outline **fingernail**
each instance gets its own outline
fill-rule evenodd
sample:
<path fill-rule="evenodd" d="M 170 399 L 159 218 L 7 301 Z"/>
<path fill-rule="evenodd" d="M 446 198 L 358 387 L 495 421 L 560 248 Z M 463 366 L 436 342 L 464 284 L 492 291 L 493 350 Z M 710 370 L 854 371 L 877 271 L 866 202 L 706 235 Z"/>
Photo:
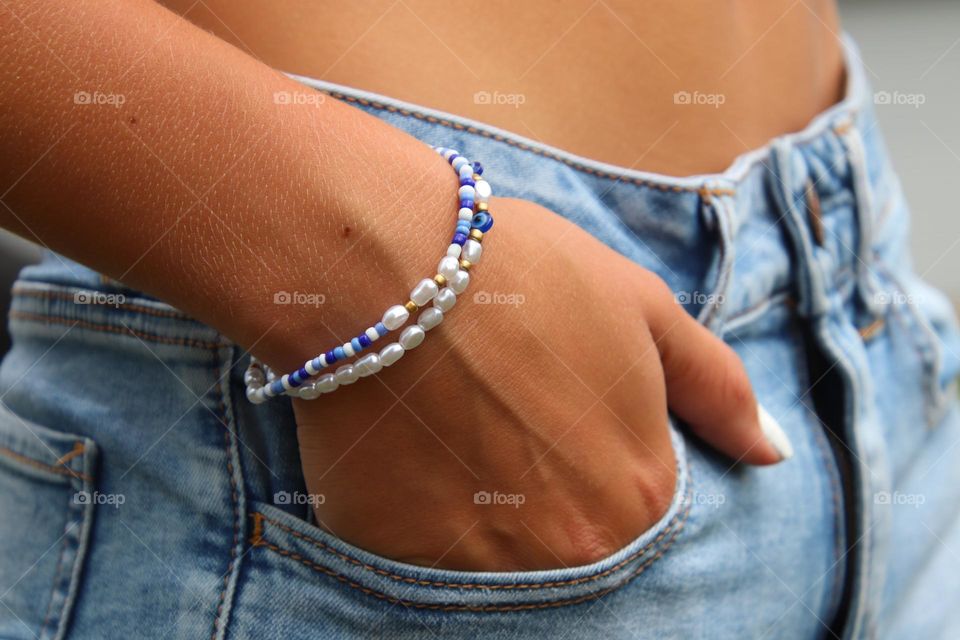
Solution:
<path fill-rule="evenodd" d="M 766 411 L 762 405 L 758 404 L 758 413 L 760 425 L 765 437 L 781 456 L 781 460 L 786 460 L 791 458 L 794 454 L 794 450 L 788 436 L 778 422 Z"/>

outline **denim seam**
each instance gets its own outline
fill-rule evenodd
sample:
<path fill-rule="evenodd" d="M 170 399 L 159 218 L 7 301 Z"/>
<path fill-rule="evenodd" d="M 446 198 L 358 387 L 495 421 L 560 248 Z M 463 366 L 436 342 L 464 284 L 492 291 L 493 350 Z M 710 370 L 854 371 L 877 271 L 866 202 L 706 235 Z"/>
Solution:
<path fill-rule="evenodd" d="M 223 428 L 227 471 L 230 482 L 231 496 L 234 517 L 233 528 L 233 535 L 228 565 L 223 577 L 223 586 L 219 595 L 211 636 L 211 640 L 216 640 L 219 633 L 225 631 L 228 618 L 223 616 L 231 579 L 238 560 L 238 548 L 241 538 L 241 525 L 240 500 L 238 492 L 238 486 L 233 461 L 234 448 L 232 440 L 232 430 L 229 423 L 232 412 L 228 412 L 224 389 L 224 385 L 230 385 L 229 372 L 232 367 L 228 366 L 226 372 L 221 371 L 225 363 L 220 351 L 216 350 L 214 354 L 217 359 L 214 374 L 217 378 L 217 411 L 218 425 Z"/>
<path fill-rule="evenodd" d="M 30 466 L 49 472 L 71 478 L 76 478 L 88 482 L 92 482 L 91 478 L 85 474 L 78 473 L 63 462 L 58 466 L 54 466 L 23 455 L 13 451 L 5 447 L 0 446 L 0 455 L 4 456 Z M 82 447 L 82 442 L 76 444 Z"/>
<path fill-rule="evenodd" d="M 656 553 L 648 558 L 635 570 L 621 582 L 593 593 L 568 599 L 526 604 L 456 605 L 449 605 L 438 603 L 425 603 L 397 598 L 355 582 L 338 572 L 293 552 L 266 541 L 261 532 L 257 541 L 251 541 L 254 546 L 264 547 L 282 556 L 290 558 L 316 571 L 334 578 L 350 587 L 368 595 L 393 604 L 400 604 L 411 608 L 446 611 L 499 612 L 544 609 L 577 604 L 599 598 L 624 586 L 641 574 L 667 551 L 679 535 L 691 510 L 692 500 L 688 500 L 672 535 Z M 476 583 L 469 588 L 492 589 L 513 587 L 517 589 L 517 585 L 493 585 L 485 587 Z M 543 585 L 528 585 L 532 588 L 543 588 L 552 583 L 543 583 Z M 598 574 L 596 578 L 591 576 L 582 580 L 598 579 L 602 574 Z M 402 576 L 396 576 L 401 579 L 408 580 Z M 266 519 L 261 513 L 257 515 Z M 466 584 L 460 588 L 468 588 Z M 387 577 L 395 577 L 391 574 Z"/>
<path fill-rule="evenodd" d="M 49 301 L 54 300 L 60 300 L 70 302 L 74 301 L 74 296 L 66 291 L 34 290 L 27 289 L 21 286 L 14 286 L 11 291 L 11 297 L 25 297 Z M 195 321 L 179 311 L 173 310 L 156 309 L 143 305 L 125 303 L 121 306 L 124 310 L 151 316 L 189 321 Z"/>
<path fill-rule="evenodd" d="M 96 323 L 83 320 L 74 320 L 56 315 L 30 313 L 16 310 L 9 311 L 9 317 L 16 320 L 40 322 L 48 324 L 57 324 L 69 326 L 77 326 L 84 329 L 114 333 L 120 335 L 129 335 L 147 341 L 178 346 L 195 347 L 207 350 L 218 350 L 222 345 L 218 343 L 188 338 L 179 338 L 163 336 L 149 333 L 127 327 L 121 327 L 100 323 Z"/>
<path fill-rule="evenodd" d="M 834 553 L 835 561 L 832 570 L 845 558 L 844 541 L 845 518 L 842 507 L 843 501 L 842 489 L 835 471 L 837 460 L 826 441 L 826 437 L 821 428 L 815 428 L 813 432 L 813 438 L 825 465 L 825 470 L 828 477 L 832 495 L 833 513 L 833 521 L 835 529 L 834 542 Z M 833 588 L 831 595 L 842 595 L 841 571 L 834 571 Z M 810 384 L 809 373 L 805 368 L 801 368 L 804 388 L 809 388 Z M 805 404 L 801 403 L 820 425 L 822 424 L 819 415 Z"/>

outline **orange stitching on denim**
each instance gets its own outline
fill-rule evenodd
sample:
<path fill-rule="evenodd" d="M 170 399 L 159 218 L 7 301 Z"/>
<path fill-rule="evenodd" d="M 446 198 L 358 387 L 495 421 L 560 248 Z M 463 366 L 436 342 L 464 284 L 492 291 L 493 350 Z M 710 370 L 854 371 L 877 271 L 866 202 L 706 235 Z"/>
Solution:
<path fill-rule="evenodd" d="M 59 466 L 54 466 L 23 455 L 1 446 L 0 447 L 0 455 L 2 455 L 27 465 L 49 472 L 86 481 L 87 482 L 92 482 L 92 478 L 85 474 L 77 472 L 65 465 Z"/>
<path fill-rule="evenodd" d="M 65 465 L 65 463 L 77 456 L 84 453 L 85 449 L 84 445 L 80 442 L 75 442 L 74 449 L 63 456 L 56 461 L 56 465 Z"/>
<path fill-rule="evenodd" d="M 876 336 L 885 326 L 885 321 L 883 317 L 879 317 L 865 327 L 858 329 L 859 334 L 864 341 L 869 340 Z"/>
<path fill-rule="evenodd" d="M 320 541 L 298 532 L 261 514 L 261 519 L 296 537 L 304 540 L 322 550 L 332 554 L 343 560 L 381 576 L 401 582 L 423 586 L 465 589 L 504 590 L 537 589 L 570 586 L 603 578 L 642 556 L 661 541 L 679 521 L 681 515 L 679 511 L 671 520 L 666 528 L 650 543 L 615 565 L 600 573 L 588 577 L 552 582 L 516 584 L 509 585 L 476 583 L 452 583 L 440 581 L 421 580 L 392 573 L 368 564 L 341 552 Z M 259 537 L 263 541 L 262 529 Z"/>
<path fill-rule="evenodd" d="M 53 299 L 70 301 L 74 300 L 74 296 L 68 292 L 60 291 L 32 290 L 20 286 L 16 286 L 11 291 L 12 296 L 28 297 L 49 300 Z M 120 308 L 133 312 L 163 318 L 171 318 L 192 321 L 193 319 L 178 311 L 157 309 L 141 305 L 123 303 Z"/>
<path fill-rule="evenodd" d="M 196 347 L 211 350 L 218 349 L 221 345 L 216 343 L 186 338 L 173 338 L 144 332 L 126 327 L 117 327 L 80 320 L 72 320 L 62 317 L 30 313 L 14 310 L 9 312 L 9 318 L 14 319 L 41 322 L 48 324 L 58 324 L 71 326 L 75 325 L 85 329 L 114 333 L 120 335 L 132 335 L 144 340 L 170 345 Z"/>
<path fill-rule="evenodd" d="M 593 168 L 543 149 L 535 147 L 502 135 L 472 126 L 465 125 L 449 120 L 363 98 L 347 95 L 335 90 L 321 89 L 320 91 L 345 102 L 355 103 L 417 119 L 488 138 L 562 163 L 576 170 L 602 178 L 651 188 L 663 191 L 680 193 L 687 192 L 700 193 L 704 187 L 686 187 L 657 183 L 652 181 L 615 174 Z M 730 189 L 706 189 L 710 195 L 733 195 L 734 191 Z"/>
<path fill-rule="evenodd" d="M 679 531 L 690 511 L 689 507 L 676 514 L 661 533 L 644 547 L 618 563 L 602 572 L 587 577 L 557 581 L 508 585 L 480 583 L 454 583 L 439 581 L 421 580 L 400 575 L 375 567 L 339 551 L 316 539 L 296 531 L 260 513 L 255 513 L 255 533 L 259 534 L 257 538 L 252 537 L 250 542 L 256 546 L 265 546 L 262 524 L 264 521 L 341 559 L 378 575 L 402 582 L 416 585 L 460 589 L 504 590 L 536 589 L 575 585 L 600 579 L 611 574 L 644 555 L 662 541 L 676 526 Z"/>
<path fill-rule="evenodd" d="M 223 587 L 220 593 L 212 632 L 210 640 L 215 640 L 221 624 L 221 618 L 230 576 L 237 560 L 237 548 L 240 538 L 240 514 L 239 499 L 232 461 L 231 437 L 231 431 L 226 422 L 226 404 L 223 391 L 223 383 L 220 368 L 222 361 L 217 352 L 218 365 L 215 369 L 215 374 L 218 378 L 218 401 L 219 421 L 224 430 L 224 436 L 228 476 L 230 480 L 234 520 L 234 531 L 230 554 L 230 560 L 226 571 L 223 577 Z M 229 384 L 229 375 L 226 382 Z"/>
<path fill-rule="evenodd" d="M 577 604 L 598 598 L 622 587 L 637 577 L 663 555 L 670 548 L 682 529 L 691 509 L 692 500 L 688 500 L 683 515 L 669 540 L 658 552 L 646 560 L 621 582 L 593 593 L 569 599 L 529 604 L 499 605 L 447 605 L 436 603 L 423 603 L 396 598 L 357 583 L 334 570 L 314 562 L 298 554 L 279 547 L 266 541 L 261 537 L 258 546 L 263 546 L 283 556 L 291 558 L 318 572 L 325 574 L 352 588 L 371 596 L 393 604 L 401 604 L 411 608 L 446 611 L 499 612 L 544 609 Z M 509 585 L 495 585 L 488 587 L 473 585 L 479 588 L 490 589 Z"/>

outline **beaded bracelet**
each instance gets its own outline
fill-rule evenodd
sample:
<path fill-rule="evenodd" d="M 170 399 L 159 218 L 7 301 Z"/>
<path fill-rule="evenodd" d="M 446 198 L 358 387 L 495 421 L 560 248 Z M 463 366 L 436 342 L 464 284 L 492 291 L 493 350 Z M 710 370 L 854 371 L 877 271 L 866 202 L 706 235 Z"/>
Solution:
<path fill-rule="evenodd" d="M 244 376 L 247 397 L 252 403 L 259 404 L 279 395 L 291 395 L 311 400 L 380 371 L 384 367 L 395 363 L 407 352 L 423 343 L 426 332 L 440 324 L 445 314 L 455 305 L 457 296 L 465 291 L 470 281 L 470 269 L 481 259 L 483 235 L 493 226 L 493 219 L 487 208 L 492 191 L 489 183 L 482 178 L 483 168 L 479 162 L 471 162 L 454 150 L 441 147 L 434 147 L 451 165 L 459 177 L 458 195 L 460 206 L 454 235 L 434 277 L 421 280 L 412 290 L 408 303 L 389 307 L 380 320 L 349 341 L 309 360 L 298 370 L 279 377 L 265 364 L 252 357 Z M 334 373 L 320 374 L 327 367 L 358 354 L 389 333 L 404 326 L 412 314 L 431 302 L 434 306 L 421 310 L 417 322 L 403 329 L 397 341 L 389 344 L 378 352 L 364 355 L 351 364 L 340 365 Z"/>

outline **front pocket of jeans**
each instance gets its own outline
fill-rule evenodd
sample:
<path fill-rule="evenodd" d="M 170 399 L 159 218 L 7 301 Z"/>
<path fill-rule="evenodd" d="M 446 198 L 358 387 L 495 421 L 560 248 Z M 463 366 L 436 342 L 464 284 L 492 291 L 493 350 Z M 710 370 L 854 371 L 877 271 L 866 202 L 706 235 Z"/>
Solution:
<path fill-rule="evenodd" d="M 677 463 L 677 478 L 670 507 L 658 522 L 618 552 L 592 564 L 562 569 L 526 572 L 483 572 L 440 570 L 397 562 L 362 550 L 274 506 L 258 503 L 251 505 L 251 554 L 269 554 L 280 563 L 271 562 L 269 566 L 297 573 L 288 580 L 306 579 L 329 588 L 342 590 L 341 595 L 375 599 L 388 604 L 399 604 L 404 608 L 440 611 L 505 612 L 545 609 L 582 603 L 611 592 L 634 580 L 665 554 L 681 532 L 690 508 L 691 485 L 683 437 L 671 427 Z"/>
<path fill-rule="evenodd" d="M 95 443 L 90 439 L 55 431 L 22 419 L 0 403 L 0 510 L 4 543 L 0 549 L 0 638 L 56 639 L 65 637 L 72 606 L 76 596 L 92 523 L 95 490 L 94 477 L 97 452 Z"/>

